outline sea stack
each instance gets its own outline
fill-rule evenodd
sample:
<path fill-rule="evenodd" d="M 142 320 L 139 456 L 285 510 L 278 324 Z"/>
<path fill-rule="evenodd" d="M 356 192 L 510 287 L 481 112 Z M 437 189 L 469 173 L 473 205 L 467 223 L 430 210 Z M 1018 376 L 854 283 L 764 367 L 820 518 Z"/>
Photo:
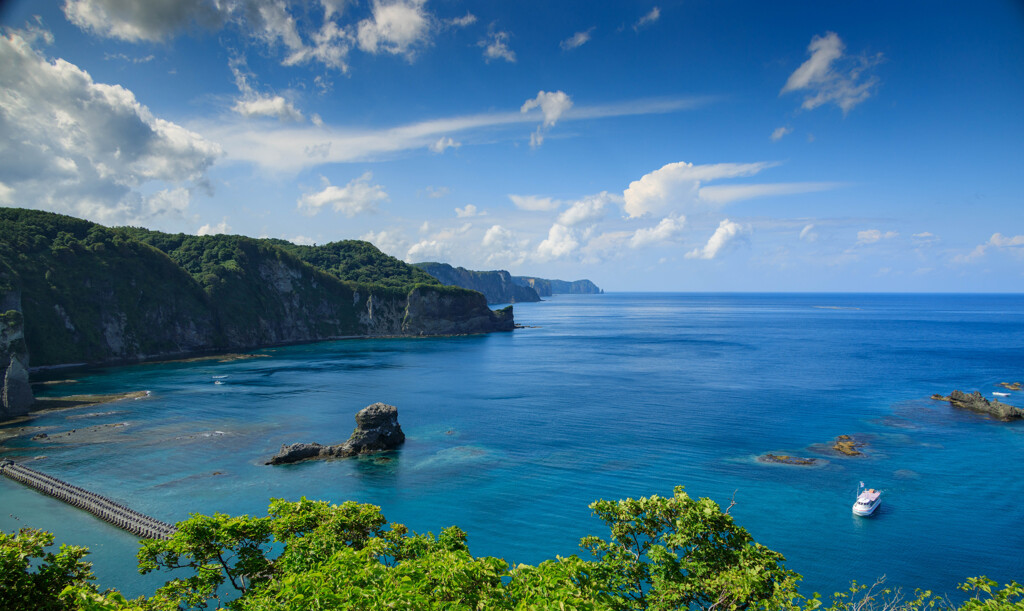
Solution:
<path fill-rule="evenodd" d="M 340 458 L 391 450 L 396 448 L 404 442 L 405 436 L 398 422 L 397 407 L 379 402 L 366 407 L 358 412 L 355 417 L 357 426 L 347 441 L 336 445 L 322 445 L 318 443 L 299 443 L 288 445 L 282 445 L 281 450 L 264 464 L 270 465 L 287 464 L 311 459 Z"/>

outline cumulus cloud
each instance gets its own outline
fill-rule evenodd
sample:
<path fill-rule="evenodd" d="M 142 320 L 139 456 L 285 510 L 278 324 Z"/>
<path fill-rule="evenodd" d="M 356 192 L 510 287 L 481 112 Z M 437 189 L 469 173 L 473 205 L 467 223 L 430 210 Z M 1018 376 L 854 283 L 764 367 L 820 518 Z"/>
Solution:
<path fill-rule="evenodd" d="M 68 20 L 79 27 L 99 35 L 133 42 L 142 41 L 158 42 L 166 39 L 179 30 L 193 23 L 218 27 L 224 18 L 215 5 L 207 0 L 139 0 L 135 1 L 115 0 L 65 0 L 63 10 Z"/>
<path fill-rule="evenodd" d="M 229 233 L 231 229 L 227 222 L 226 217 L 223 217 L 221 222 L 215 225 L 210 224 L 206 224 L 202 226 L 197 230 L 196 235 L 201 236 L 223 234 Z"/>
<path fill-rule="evenodd" d="M 773 142 L 776 142 L 780 140 L 785 136 L 789 134 L 793 131 L 791 127 L 787 126 L 780 126 L 773 131 L 770 137 Z"/>
<path fill-rule="evenodd" d="M 448 148 L 458 148 L 462 145 L 449 136 L 444 136 L 430 145 L 429 149 L 433 152 L 441 154 Z"/>
<path fill-rule="evenodd" d="M 541 261 L 546 261 L 563 258 L 574 252 L 580 245 L 579 241 L 571 229 L 561 224 L 555 223 L 550 228 L 547 238 L 540 243 L 537 249 L 537 258 Z"/>
<path fill-rule="evenodd" d="M 742 232 L 742 226 L 727 219 L 723 219 L 716 230 L 703 248 L 697 248 L 685 254 L 685 258 L 692 259 L 694 258 L 708 260 L 715 258 L 719 252 L 731 242 Z"/>
<path fill-rule="evenodd" d="M 563 202 L 547 197 L 543 197 L 532 195 L 521 195 L 509 194 L 508 196 L 517 208 L 529 211 L 551 211 L 555 210 L 561 206 Z"/>
<path fill-rule="evenodd" d="M 614 203 L 621 203 L 621 197 L 604 191 L 598 194 L 589 196 L 572 203 L 569 208 L 560 214 L 557 219 L 558 223 L 565 226 L 575 226 L 597 222 L 605 216 L 608 205 Z"/>
<path fill-rule="evenodd" d="M 634 31 L 638 31 L 643 28 L 648 26 L 656 22 L 660 19 L 660 9 L 656 5 L 652 10 L 640 18 L 633 26 Z"/>
<path fill-rule="evenodd" d="M 426 43 L 429 37 L 431 23 L 429 15 L 424 10 L 425 0 L 400 0 L 385 2 L 374 0 L 372 13 L 372 17 L 361 21 L 358 26 L 358 41 L 360 49 L 370 53 L 386 52 L 391 54 L 411 56 L 416 48 Z"/>
<path fill-rule="evenodd" d="M 686 162 L 677 162 L 668 164 L 632 182 L 624 192 L 624 209 L 630 217 L 638 217 L 670 207 L 681 208 L 701 202 L 701 181 L 706 181 L 755 175 L 765 169 L 778 164 L 769 162 L 743 163 L 726 163 L 697 165 Z"/>
<path fill-rule="evenodd" d="M 872 244 L 880 241 L 884 239 L 891 239 L 899 236 L 898 232 L 891 231 L 883 232 L 877 229 L 872 229 L 868 230 L 860 231 L 857 234 L 857 245 L 863 245 Z"/>
<path fill-rule="evenodd" d="M 390 199 L 382 186 L 371 183 L 372 173 L 367 172 L 342 187 L 331 185 L 327 177 L 321 177 L 323 188 L 319 191 L 306 194 L 299 198 L 297 206 L 300 211 L 311 216 L 320 212 L 324 207 L 328 206 L 350 218 L 362 213 L 376 210 L 377 204 Z"/>
<path fill-rule="evenodd" d="M 408 243 L 401 234 L 400 232 L 382 230 L 378 232 L 371 231 L 360 236 L 360 239 L 371 243 L 383 252 L 396 257 L 400 256 L 408 250 Z"/>
<path fill-rule="evenodd" d="M 241 94 L 231 109 L 245 118 L 262 117 L 270 117 L 285 121 L 303 121 L 303 115 L 291 102 L 279 95 L 267 95 L 258 93 L 251 82 L 254 76 L 245 69 L 245 60 L 241 58 L 235 58 L 229 61 L 229 66 L 234 76 L 236 85 Z"/>
<path fill-rule="evenodd" d="M 591 35 L 595 28 L 596 27 L 592 27 L 587 30 L 574 33 L 574 35 L 560 43 L 560 47 L 566 51 L 578 48 L 591 40 Z"/>
<path fill-rule="evenodd" d="M 487 264 L 500 264 L 513 266 L 522 264 L 526 260 L 528 253 L 527 248 L 529 240 L 520 238 L 512 231 L 500 225 L 494 225 L 486 231 L 480 245 L 486 250 L 486 259 Z"/>
<path fill-rule="evenodd" d="M 485 61 L 489 63 L 491 60 L 500 59 L 504 60 L 510 63 L 516 63 L 516 56 L 509 46 L 510 35 L 508 32 L 497 30 L 492 25 L 486 38 L 481 40 L 476 44 L 484 49 L 484 53 Z"/>
<path fill-rule="evenodd" d="M 781 90 L 780 95 L 793 91 L 807 91 L 801 108 L 811 110 L 828 103 L 833 103 L 843 110 L 844 114 L 871 96 L 878 83 L 877 77 L 868 73 L 883 60 L 883 55 L 851 57 L 844 55 L 845 46 L 837 34 L 829 31 L 824 36 L 814 36 L 808 48 L 809 58 L 792 73 Z"/>
<path fill-rule="evenodd" d="M 172 122 L 156 117 L 128 90 L 120 86 L 96 83 L 86 71 L 60 58 L 49 62 L 33 45 L 53 39 L 47 31 L 33 30 L 10 30 L 0 40 L 0 133 L 5 134 L 0 140 L 0 183 L 4 184 L 11 200 L 23 205 L 45 208 L 110 224 L 142 221 L 151 216 L 156 208 L 149 208 L 137 188 L 145 184 L 161 188 L 210 189 L 207 171 L 221 154 L 220 146 Z M 183 191 L 174 191 L 175 209 L 181 209 Z"/>
<path fill-rule="evenodd" d="M 478 215 L 478 210 L 476 206 L 472 204 L 468 204 L 463 208 L 455 208 L 455 211 L 458 218 L 469 218 Z"/>
<path fill-rule="evenodd" d="M 685 217 L 680 217 L 670 216 L 661 220 L 657 226 L 646 228 L 642 228 L 635 231 L 629 243 L 631 248 L 637 248 L 673 240 L 677 238 L 684 228 L 685 224 Z"/>
<path fill-rule="evenodd" d="M 448 259 L 448 255 L 451 250 L 451 245 L 446 242 L 432 239 L 418 242 L 410 247 L 404 260 L 409 263 L 428 261 L 443 261 Z"/>
<path fill-rule="evenodd" d="M 530 147 L 535 148 L 542 144 L 546 131 L 555 125 L 558 119 L 574 105 L 571 98 L 562 91 L 548 92 L 541 90 L 535 98 L 525 101 L 521 107 L 520 112 L 526 113 L 536 108 L 540 109 L 544 118 L 543 122 L 531 136 Z"/>

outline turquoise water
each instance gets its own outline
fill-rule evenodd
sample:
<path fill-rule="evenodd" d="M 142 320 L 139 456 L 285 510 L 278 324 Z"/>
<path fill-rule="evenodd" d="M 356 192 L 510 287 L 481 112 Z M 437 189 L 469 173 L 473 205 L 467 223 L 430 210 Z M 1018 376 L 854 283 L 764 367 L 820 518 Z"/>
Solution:
<path fill-rule="evenodd" d="M 759 541 L 786 554 L 788 566 L 804 575 L 804 591 L 830 592 L 886 574 L 889 584 L 951 593 L 963 578 L 983 573 L 1001 581 L 1023 578 L 1024 423 L 998 423 L 927 399 L 953 389 L 980 390 L 989 398 L 1000 381 L 1024 381 L 1024 296 L 899 295 L 606 294 L 561 297 L 515 306 L 517 323 L 532 326 L 513 333 L 454 338 L 350 340 L 261 351 L 269 357 L 243 361 L 140 365 L 74 373 L 77 385 L 44 387 L 40 395 L 150 390 L 151 398 L 41 416 L 31 423 L 58 431 L 106 423 L 127 422 L 100 443 L 45 444 L 22 437 L 6 442 L 10 454 L 47 457 L 31 466 L 122 502 L 162 520 L 179 521 L 192 512 L 265 513 L 269 497 L 355 500 L 380 505 L 388 519 L 433 532 L 454 523 L 468 532 L 471 551 L 526 563 L 579 552 L 579 537 L 605 533 L 586 507 L 594 499 L 670 493 L 675 484 L 725 505 L 736 499 L 732 513 Z M 59 541 L 90 546 L 100 583 L 135 595 L 152 590 L 165 576 L 141 578 L 134 571 L 135 538 L 89 516 L 6 480 L 0 480 L 0 528 L 34 525 L 56 532 Z M 378 400 L 396 405 L 408 442 L 387 462 L 359 459 L 270 467 L 261 464 L 285 442 L 345 440 L 354 426 L 354 412 Z M 883 504 L 874 518 L 856 518 L 850 510 L 859 480 L 883 490 Z M 838 457 L 819 447 L 842 433 L 867 439 L 866 457 Z M 824 464 L 808 468 L 758 463 L 755 456 L 767 452 L 821 458 Z M 1004 400 L 1024 406 L 1024 392 Z M 109 410 L 116 413 L 88 418 L 72 417 Z"/>

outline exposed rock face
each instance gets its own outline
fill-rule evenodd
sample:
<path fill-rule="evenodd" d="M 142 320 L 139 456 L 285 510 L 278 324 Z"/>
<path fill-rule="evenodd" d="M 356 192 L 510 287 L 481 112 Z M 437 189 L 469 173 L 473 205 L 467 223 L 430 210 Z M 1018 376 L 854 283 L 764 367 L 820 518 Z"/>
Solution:
<path fill-rule="evenodd" d="M 443 263 L 426 262 L 414 264 L 416 267 L 426 272 L 443 284 L 460 287 L 477 291 L 485 295 L 488 304 L 535 302 L 540 301 L 540 296 L 533 288 L 516 283 L 508 272 L 503 270 L 485 271 L 472 271 L 461 267 L 457 268 Z"/>
<path fill-rule="evenodd" d="M 318 443 L 300 443 L 289 445 L 282 445 L 280 452 L 264 464 L 270 465 L 287 464 L 309 459 L 332 458 L 340 458 L 394 449 L 404 442 L 405 438 L 397 419 L 397 407 L 378 402 L 367 407 L 355 415 L 357 427 L 345 443 L 334 445 L 322 445 Z"/>
<path fill-rule="evenodd" d="M 566 281 L 555 279 L 548 279 L 520 276 L 513 276 L 512 281 L 523 286 L 527 286 L 533 288 L 542 297 L 550 296 L 554 294 L 600 294 L 604 292 L 591 281 L 586 279 L 573 281 Z"/>
<path fill-rule="evenodd" d="M 777 455 L 769 453 L 758 457 L 759 462 L 773 463 L 803 466 L 814 466 L 818 461 L 816 458 L 806 458 L 784 455 Z"/>
<path fill-rule="evenodd" d="M 29 358 L 23 332 L 22 315 L 19 310 L 0 311 L 0 421 L 6 420 L 26 414 L 34 401 L 28 376 Z M 17 295 L 9 295 L 5 302 L 13 299 Z"/>
<path fill-rule="evenodd" d="M 932 396 L 938 400 L 946 400 L 955 407 L 989 415 L 1003 421 L 1007 421 L 1024 418 L 1024 409 L 1008 405 L 995 400 L 990 401 L 977 391 L 967 394 L 955 389 L 948 397 Z"/>
<path fill-rule="evenodd" d="M 859 441 L 848 435 L 838 435 L 832 446 L 833 449 L 843 454 L 850 456 L 858 456 L 864 454 L 858 449 L 866 445 L 864 441 Z"/>
<path fill-rule="evenodd" d="M 513 308 L 509 306 L 499 311 L 492 311 L 487 306 L 486 299 L 480 294 L 460 292 L 454 293 L 446 292 L 443 288 L 423 287 L 412 290 L 408 295 L 404 318 L 401 324 L 402 335 L 447 335 L 481 333 L 493 331 L 510 331 L 514 329 Z"/>

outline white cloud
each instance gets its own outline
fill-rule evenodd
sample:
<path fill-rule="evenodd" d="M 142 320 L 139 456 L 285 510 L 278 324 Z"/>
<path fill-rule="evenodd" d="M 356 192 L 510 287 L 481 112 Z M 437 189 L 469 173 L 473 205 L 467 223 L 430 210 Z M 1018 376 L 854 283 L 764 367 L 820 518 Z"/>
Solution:
<path fill-rule="evenodd" d="M 209 190 L 208 170 L 221 154 L 220 146 L 174 123 L 154 116 L 130 91 L 120 86 L 95 83 L 87 72 L 62 59 L 47 61 L 33 46 L 35 42 L 53 40 L 50 34 L 41 30 L 9 30 L 0 40 L 0 157 L 0 180 L 12 193 L 13 201 L 111 224 L 142 222 L 151 213 L 138 189 L 142 184 L 162 188 L 197 187 Z"/>
<path fill-rule="evenodd" d="M 979 259 L 985 255 L 989 249 L 993 248 L 1000 249 L 1005 249 L 1017 256 L 1024 256 L 1024 235 L 1019 235 L 1011 237 L 1007 237 L 997 232 L 991 236 L 989 240 L 985 243 L 977 246 L 971 253 L 964 255 L 963 254 L 957 255 L 952 259 L 956 262 L 965 263 Z"/>
<path fill-rule="evenodd" d="M 411 263 L 429 261 L 444 261 L 448 259 L 448 255 L 451 250 L 451 245 L 445 242 L 436 240 L 423 240 L 410 247 L 404 259 L 407 262 Z"/>
<path fill-rule="evenodd" d="M 869 230 L 859 231 L 857 234 L 857 244 L 860 245 L 872 244 L 884 239 L 891 239 L 899 236 L 898 232 L 888 231 L 884 233 L 877 229 L 871 229 Z"/>
<path fill-rule="evenodd" d="M 844 114 L 871 96 L 878 83 L 877 77 L 865 74 L 884 59 L 880 53 L 872 57 L 862 56 L 854 58 L 844 56 L 845 45 L 835 32 L 828 32 L 823 36 L 814 36 L 808 48 L 810 58 L 792 73 L 779 95 L 793 91 L 808 90 L 801 107 L 807 110 L 811 110 L 827 103 L 834 103 L 843 110 Z"/>
<path fill-rule="evenodd" d="M 662 219 L 656 227 L 638 229 L 633 235 L 629 243 L 630 247 L 634 248 L 638 248 L 658 243 L 674 240 L 682 231 L 685 225 L 685 217 L 679 217 L 672 216 Z"/>
<path fill-rule="evenodd" d="M 654 23 L 660 19 L 660 9 L 656 5 L 652 10 L 639 19 L 633 26 L 634 31 L 638 31 L 643 28 Z"/>
<path fill-rule="evenodd" d="M 511 63 L 516 63 L 516 55 L 508 45 L 510 37 L 508 32 L 496 30 L 492 24 L 487 37 L 476 44 L 484 49 L 484 53 L 485 61 L 489 62 L 495 59 L 502 59 Z"/>
<path fill-rule="evenodd" d="M 712 259 L 742 231 L 742 226 L 725 218 L 720 222 L 719 226 L 703 248 L 698 248 L 686 253 L 685 258 L 691 259 L 696 258 L 708 260 Z"/>
<path fill-rule="evenodd" d="M 817 240 L 818 234 L 814 232 L 814 224 L 808 224 L 804 226 L 799 235 L 799 239 L 809 242 L 813 242 Z"/>
<path fill-rule="evenodd" d="M 745 163 L 728 163 L 697 165 L 685 162 L 677 162 L 668 164 L 632 182 L 624 192 L 624 208 L 630 217 L 637 217 L 656 212 L 668 207 L 681 208 L 698 203 L 701 198 L 701 182 L 726 178 L 751 176 L 778 164 L 769 162 Z M 709 197 L 725 197 L 720 191 L 717 195 L 711 190 Z"/>
<path fill-rule="evenodd" d="M 468 204 L 463 208 L 455 208 L 455 211 L 458 218 L 466 218 L 473 217 L 478 215 L 478 210 L 476 206 L 472 204 Z"/>
<path fill-rule="evenodd" d="M 429 149 L 433 152 L 441 154 L 448 148 L 459 148 L 462 144 L 447 136 L 443 136 L 438 140 L 430 145 Z"/>
<path fill-rule="evenodd" d="M 279 95 L 268 95 L 258 93 L 250 82 L 253 78 L 252 74 L 245 69 L 245 60 L 241 58 L 234 58 L 229 61 L 229 66 L 234 76 L 236 85 L 241 94 L 231 109 L 245 118 L 262 117 L 272 117 L 281 120 L 299 121 L 303 120 L 303 115 L 291 102 Z"/>
<path fill-rule="evenodd" d="M 596 27 L 592 27 L 587 30 L 574 33 L 574 35 L 560 43 L 560 47 L 566 51 L 578 48 L 591 40 L 591 35 L 595 28 Z"/>
<path fill-rule="evenodd" d="M 186 219 L 186 215 L 190 205 L 191 197 L 189 190 L 182 187 L 171 189 L 162 189 L 145 200 L 146 209 L 149 217 L 157 217 L 162 216 L 175 218 Z"/>
<path fill-rule="evenodd" d="M 563 202 L 547 197 L 541 197 L 533 195 L 521 195 L 509 194 L 508 196 L 517 208 L 529 211 L 552 211 L 560 207 Z"/>
<path fill-rule="evenodd" d="M 222 16 L 211 2 L 204 0 L 65 0 L 63 10 L 67 19 L 79 27 L 99 35 L 133 42 L 144 41 L 155 42 L 165 40 L 177 30 L 181 29 L 193 22 L 213 26 L 221 22 Z"/>
<path fill-rule="evenodd" d="M 579 200 L 570 205 L 568 209 L 561 213 L 557 219 L 557 223 L 567 226 L 574 226 L 597 222 L 605 216 L 607 206 L 612 203 L 621 203 L 622 197 L 604 191 L 598 194 L 589 196 Z"/>
<path fill-rule="evenodd" d="M 340 212 L 351 218 L 358 214 L 375 210 L 378 202 L 387 201 L 389 197 L 382 186 L 371 183 L 372 173 L 367 172 L 342 187 L 331 185 L 327 178 L 321 177 L 324 187 L 321 191 L 303 195 L 298 201 L 298 209 L 304 213 L 311 216 L 317 214 L 325 206 L 331 206 L 335 211 Z"/>
<path fill-rule="evenodd" d="M 787 126 L 780 126 L 773 131 L 770 137 L 773 142 L 776 142 L 780 140 L 785 136 L 789 134 L 793 131 L 791 127 Z"/>
<path fill-rule="evenodd" d="M 358 238 L 371 243 L 384 253 L 398 257 L 407 250 L 408 243 L 401 234 L 393 231 L 382 230 L 378 232 L 368 232 Z"/>
<path fill-rule="evenodd" d="M 294 244 L 299 245 L 312 246 L 316 244 L 316 240 L 312 238 L 302 235 L 298 235 L 291 238 L 281 238 L 286 239 Z"/>
<path fill-rule="evenodd" d="M 563 258 L 576 250 L 580 245 L 578 240 L 571 229 L 561 224 L 554 223 L 549 230 L 548 237 L 540 243 L 537 249 L 537 258 L 541 261 L 546 261 Z"/>
<path fill-rule="evenodd" d="M 231 229 L 227 222 L 226 217 L 223 217 L 221 222 L 215 225 L 207 224 L 202 226 L 197 230 L 196 235 L 201 236 L 221 234 L 225 234 L 229 233 Z"/>
<path fill-rule="evenodd" d="M 527 248 L 529 240 L 518 238 L 514 232 L 500 225 L 493 225 L 486 232 L 481 242 L 482 247 L 487 251 L 485 260 L 488 264 L 499 265 L 509 265 L 514 266 L 522 264 L 526 260 L 528 252 Z"/>
<path fill-rule="evenodd" d="M 358 41 L 360 49 L 375 54 L 382 51 L 393 54 L 411 56 L 417 47 L 426 43 L 429 39 L 431 23 L 429 15 L 424 10 L 425 0 L 397 0 L 386 2 L 374 0 L 371 18 L 360 21 L 358 25 Z"/>
<path fill-rule="evenodd" d="M 465 16 L 457 18 L 452 18 L 447 20 L 446 22 L 449 26 L 456 27 L 465 27 L 474 24 L 477 20 L 476 16 L 471 13 L 467 12 Z"/>
<path fill-rule="evenodd" d="M 760 197 L 790 195 L 829 190 L 842 186 L 841 183 L 827 183 L 805 182 L 803 183 L 779 183 L 709 186 L 699 188 L 698 195 L 700 200 L 715 204 L 727 204 L 732 202 Z"/>
<path fill-rule="evenodd" d="M 531 136 L 530 147 L 535 149 L 542 144 L 545 132 L 556 124 L 557 120 L 567 111 L 572 108 L 573 103 L 570 97 L 562 91 L 552 92 L 546 92 L 541 90 L 535 98 L 525 101 L 519 111 L 524 114 L 535 108 L 540 108 L 544 118 L 543 122 Z"/>

